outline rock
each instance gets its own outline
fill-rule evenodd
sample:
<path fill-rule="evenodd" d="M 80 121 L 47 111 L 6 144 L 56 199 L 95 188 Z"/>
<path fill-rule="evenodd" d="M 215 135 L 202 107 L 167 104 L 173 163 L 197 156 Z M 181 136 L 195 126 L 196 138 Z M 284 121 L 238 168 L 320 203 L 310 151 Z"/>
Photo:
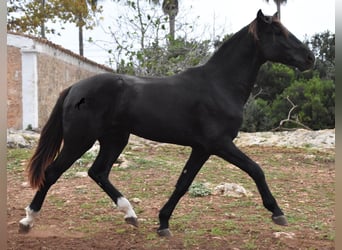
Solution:
<path fill-rule="evenodd" d="M 27 142 L 21 134 L 8 134 L 7 137 L 7 146 L 10 148 L 25 148 L 29 147 L 30 144 Z"/>
<path fill-rule="evenodd" d="M 29 182 L 23 182 L 21 185 L 21 187 L 25 188 L 29 188 L 30 186 Z"/>
<path fill-rule="evenodd" d="M 221 195 L 225 196 L 236 197 L 251 196 L 252 194 L 248 192 L 247 191 L 245 188 L 240 185 L 233 183 L 221 183 L 221 184 L 215 187 L 214 190 L 213 194 L 216 195 Z"/>
<path fill-rule="evenodd" d="M 328 129 L 315 131 L 302 129 L 298 129 L 293 131 L 269 132 L 260 132 L 250 133 L 240 132 L 234 141 L 238 146 L 245 146 L 258 145 L 269 146 L 292 147 L 299 147 L 321 149 L 330 149 L 335 148 L 335 129 Z"/>
<path fill-rule="evenodd" d="M 269 132 L 260 132 L 250 133 L 240 132 L 234 141 L 239 147 L 244 146 L 258 145 L 267 146 L 294 147 L 298 147 L 313 148 L 318 150 L 331 149 L 335 148 L 335 129 L 329 129 L 314 131 L 302 129 L 298 129 L 293 131 Z M 7 146 L 10 148 L 30 148 L 35 147 L 39 138 L 40 134 L 34 131 L 7 129 Z M 139 150 L 146 147 L 157 147 L 163 144 L 143 139 L 132 135 L 130 141 L 132 149 Z M 99 150 L 99 144 L 97 141 L 89 151 L 94 153 L 95 156 Z M 127 168 L 128 164 L 124 163 L 122 168 Z"/>
<path fill-rule="evenodd" d="M 75 175 L 75 177 L 83 178 L 88 176 L 88 173 L 86 172 L 76 172 Z"/>
<path fill-rule="evenodd" d="M 295 233 L 291 232 L 274 232 L 273 234 L 275 238 L 282 238 L 293 239 L 295 237 Z"/>
<path fill-rule="evenodd" d="M 119 159 L 117 160 L 119 168 L 122 169 L 126 169 L 130 167 L 131 165 L 129 161 L 123 156 L 125 155 L 121 155 Z"/>
<path fill-rule="evenodd" d="M 136 204 L 139 204 L 143 201 L 140 199 L 135 197 L 134 199 L 133 197 L 131 201 Z"/>
<path fill-rule="evenodd" d="M 39 138 L 39 133 L 33 131 L 19 130 L 19 131 L 11 129 L 7 129 L 7 147 L 12 148 L 32 148 L 37 142 Z"/>

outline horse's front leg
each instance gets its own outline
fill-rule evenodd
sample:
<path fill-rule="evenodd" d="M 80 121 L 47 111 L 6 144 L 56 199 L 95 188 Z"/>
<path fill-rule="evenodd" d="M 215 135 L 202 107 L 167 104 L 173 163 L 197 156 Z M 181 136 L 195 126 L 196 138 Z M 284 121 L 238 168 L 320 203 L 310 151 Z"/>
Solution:
<path fill-rule="evenodd" d="M 164 205 L 159 214 L 160 226 L 158 230 L 159 236 L 171 236 L 171 233 L 169 229 L 169 220 L 171 216 L 174 209 L 181 198 L 187 191 L 195 177 L 199 171 L 210 155 L 203 150 L 199 149 L 194 149 L 193 147 L 190 157 L 187 162 L 177 182 L 175 189 L 173 193 L 165 205 Z"/>
<path fill-rule="evenodd" d="M 217 148 L 219 149 L 214 153 L 218 156 L 235 165 L 247 173 L 254 181 L 263 200 L 263 204 L 268 210 L 272 212 L 272 219 L 276 224 L 281 225 L 287 225 L 287 220 L 284 214 L 278 205 L 276 200 L 272 194 L 269 188 L 263 171 L 259 165 L 252 160 L 237 148 L 232 141 L 226 140 Z"/>

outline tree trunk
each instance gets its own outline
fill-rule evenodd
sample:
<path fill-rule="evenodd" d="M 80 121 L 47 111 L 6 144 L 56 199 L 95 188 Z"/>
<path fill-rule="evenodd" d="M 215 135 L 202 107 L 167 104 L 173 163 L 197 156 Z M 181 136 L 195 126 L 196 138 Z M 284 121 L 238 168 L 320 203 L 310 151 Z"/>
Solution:
<path fill-rule="evenodd" d="M 79 30 L 79 53 L 82 57 L 84 55 L 84 51 L 83 38 L 83 27 L 80 25 L 78 26 Z"/>
<path fill-rule="evenodd" d="M 41 37 L 45 39 L 46 38 L 45 31 L 45 0 L 42 0 L 41 5 L 42 3 L 41 9 L 43 18 L 42 19 L 40 29 L 41 27 Z"/>
<path fill-rule="evenodd" d="M 277 8 L 277 10 L 279 21 L 281 17 L 281 6 L 279 5 L 281 5 L 280 1 L 278 1 L 276 2 Z"/>
<path fill-rule="evenodd" d="M 175 17 L 174 15 L 170 15 L 169 18 L 169 24 L 170 28 L 169 41 L 172 43 L 174 41 L 175 37 Z"/>
<path fill-rule="evenodd" d="M 174 41 L 175 37 L 175 20 L 179 10 L 178 4 L 178 0 L 164 0 L 162 6 L 163 12 L 169 16 L 169 42 L 171 43 Z"/>

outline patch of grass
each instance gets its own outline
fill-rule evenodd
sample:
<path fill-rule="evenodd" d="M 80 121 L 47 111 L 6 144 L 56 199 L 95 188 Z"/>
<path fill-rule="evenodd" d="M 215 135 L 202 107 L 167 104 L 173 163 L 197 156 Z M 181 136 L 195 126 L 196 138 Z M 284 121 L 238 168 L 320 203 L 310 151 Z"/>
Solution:
<path fill-rule="evenodd" d="M 82 203 L 80 206 L 81 209 L 86 209 L 86 210 L 90 209 L 94 209 L 95 205 L 96 204 L 85 202 L 87 203 Z"/>
<path fill-rule="evenodd" d="M 84 153 L 81 158 L 80 158 L 73 164 L 76 166 L 80 167 L 84 167 L 88 166 L 88 165 L 93 163 L 97 155 L 97 152 L 91 151 L 87 151 L 89 152 Z"/>
<path fill-rule="evenodd" d="M 28 149 L 16 148 L 14 149 L 8 149 L 7 152 L 7 171 L 12 171 L 15 173 L 19 173 L 24 171 L 26 167 L 28 160 L 32 155 L 33 151 Z"/>
<path fill-rule="evenodd" d="M 244 247 L 244 249 L 252 250 L 253 249 L 257 249 L 257 245 L 255 240 L 254 239 L 250 239 L 252 240 L 247 240 L 249 241 L 245 242 Z"/>
<path fill-rule="evenodd" d="M 67 202 L 63 199 L 57 196 L 51 195 L 49 197 L 49 201 L 55 206 L 58 208 L 64 208 L 66 203 Z"/>
<path fill-rule="evenodd" d="M 227 220 L 226 220 L 224 224 L 225 228 L 225 230 L 229 232 L 229 234 L 240 234 L 239 225 L 234 221 L 229 219 Z"/>
<path fill-rule="evenodd" d="M 111 206 L 113 202 L 112 201 L 108 196 L 103 196 L 103 197 L 97 200 L 96 203 L 98 205 L 105 207 Z"/>
<path fill-rule="evenodd" d="M 158 236 L 157 235 L 154 231 L 153 233 L 147 233 L 146 238 L 146 240 L 150 241 L 151 240 L 156 240 Z"/>
<path fill-rule="evenodd" d="M 114 221 L 114 219 L 112 215 L 113 214 L 101 214 L 99 215 L 95 215 L 92 217 L 92 221 L 97 222 L 103 222 L 110 221 Z"/>
<path fill-rule="evenodd" d="M 66 179 L 69 179 L 76 178 L 76 173 L 81 172 L 86 172 L 90 169 L 89 168 L 94 161 L 96 157 L 96 153 L 92 151 L 88 151 L 90 152 L 87 152 L 80 158 L 64 173 L 62 177 Z"/>
<path fill-rule="evenodd" d="M 212 228 L 211 229 L 211 235 L 216 236 L 222 236 L 226 235 L 226 231 L 221 228 L 221 227 L 216 226 Z"/>
<path fill-rule="evenodd" d="M 194 182 L 190 187 L 188 191 L 188 192 L 191 197 L 202 197 L 206 196 L 211 195 L 211 191 L 206 185 L 202 183 Z"/>
<path fill-rule="evenodd" d="M 89 237 L 94 234 L 95 234 L 100 231 L 100 228 L 96 227 L 95 225 L 87 223 L 89 224 L 85 225 L 80 225 L 76 227 L 75 226 L 75 231 L 81 232 L 84 233 L 89 234 Z"/>

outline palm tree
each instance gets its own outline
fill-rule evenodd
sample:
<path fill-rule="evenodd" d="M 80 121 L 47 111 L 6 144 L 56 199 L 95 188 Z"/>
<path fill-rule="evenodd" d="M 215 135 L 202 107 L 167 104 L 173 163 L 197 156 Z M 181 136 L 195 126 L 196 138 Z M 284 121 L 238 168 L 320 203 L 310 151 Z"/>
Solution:
<path fill-rule="evenodd" d="M 175 17 L 177 16 L 179 9 L 178 4 L 178 0 L 164 0 L 162 6 L 163 12 L 167 15 L 169 16 L 169 29 L 170 27 L 169 34 L 169 39 L 170 41 L 174 41 L 175 35 Z"/>
<path fill-rule="evenodd" d="M 45 39 L 46 39 L 45 30 L 45 19 L 44 21 L 45 15 L 45 0 L 42 0 L 41 3 L 41 10 L 43 14 L 43 19 L 42 19 L 40 28 L 41 30 L 41 37 Z"/>
<path fill-rule="evenodd" d="M 84 54 L 83 34 L 83 28 L 85 24 L 85 17 L 88 16 L 89 13 L 88 6 L 89 5 L 92 11 L 95 11 L 97 7 L 97 0 L 83 0 L 79 2 L 79 11 L 77 14 L 78 21 L 77 25 L 79 30 L 79 53 L 82 57 Z"/>
<path fill-rule="evenodd" d="M 275 3 L 277 7 L 278 18 L 280 19 L 281 13 L 281 4 L 286 4 L 287 2 L 287 0 L 274 0 Z M 264 0 L 267 2 L 269 2 L 269 0 Z"/>
<path fill-rule="evenodd" d="M 169 16 L 169 41 L 174 41 L 175 35 L 175 17 L 177 16 L 179 9 L 178 4 L 178 0 L 163 0 L 162 5 L 162 9 L 164 13 L 165 14 Z M 148 0 L 149 2 L 157 5 L 161 3 L 160 2 L 159 0 Z"/>

